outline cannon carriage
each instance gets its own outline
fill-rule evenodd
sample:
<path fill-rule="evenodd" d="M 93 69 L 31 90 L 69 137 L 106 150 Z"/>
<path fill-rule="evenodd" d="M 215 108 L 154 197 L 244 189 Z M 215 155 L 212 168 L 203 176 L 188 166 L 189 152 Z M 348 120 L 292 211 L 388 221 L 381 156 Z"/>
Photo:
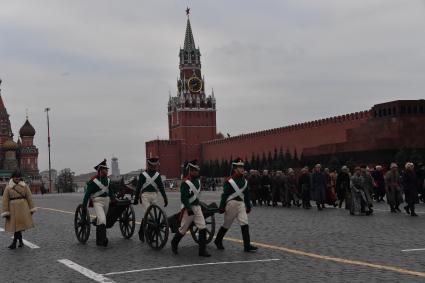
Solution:
<path fill-rule="evenodd" d="M 156 250 L 161 250 L 167 243 L 170 231 L 173 233 L 177 233 L 181 223 L 181 211 L 169 217 L 168 217 L 163 209 L 156 205 L 152 205 L 147 210 L 145 214 L 143 225 L 146 241 L 150 247 Z M 213 240 L 215 232 L 215 215 L 218 211 L 217 203 L 212 203 L 208 205 L 206 203 L 200 202 L 201 208 L 205 218 L 207 235 L 207 244 Z M 191 235 L 194 241 L 198 243 L 199 236 L 197 227 L 196 227 L 193 222 L 189 229 Z"/>
<path fill-rule="evenodd" d="M 117 221 L 119 222 L 119 226 L 122 236 L 126 239 L 130 239 L 134 234 L 136 223 L 136 217 L 134 209 L 132 205 L 133 189 L 122 182 L 117 182 L 112 185 L 118 188 L 116 201 L 111 201 L 108 212 L 106 216 L 106 228 L 109 229 L 113 227 Z M 96 226 L 96 217 L 92 221 L 88 208 L 80 204 L 76 210 L 74 218 L 74 228 L 77 239 L 79 242 L 85 244 L 88 240 L 90 235 L 91 225 Z"/>

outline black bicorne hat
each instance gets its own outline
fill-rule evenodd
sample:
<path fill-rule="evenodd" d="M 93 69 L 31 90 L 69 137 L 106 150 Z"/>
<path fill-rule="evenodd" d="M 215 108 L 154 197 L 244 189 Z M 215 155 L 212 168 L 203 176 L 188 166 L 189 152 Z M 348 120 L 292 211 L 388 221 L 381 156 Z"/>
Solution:
<path fill-rule="evenodd" d="M 93 168 L 97 171 L 99 171 L 99 170 L 104 168 L 109 169 L 107 166 L 107 161 L 105 158 L 104 160 Z"/>
<path fill-rule="evenodd" d="M 198 164 L 198 160 L 196 159 L 185 163 L 185 166 L 186 170 L 194 169 L 199 171 L 200 170 L 200 166 Z"/>
<path fill-rule="evenodd" d="M 151 158 L 147 158 L 147 163 L 151 165 L 158 165 L 159 163 L 159 158 L 157 157 L 153 157 Z"/>
<path fill-rule="evenodd" d="M 232 168 L 237 167 L 243 167 L 245 165 L 243 160 L 240 158 L 236 158 L 236 159 L 232 161 Z"/>

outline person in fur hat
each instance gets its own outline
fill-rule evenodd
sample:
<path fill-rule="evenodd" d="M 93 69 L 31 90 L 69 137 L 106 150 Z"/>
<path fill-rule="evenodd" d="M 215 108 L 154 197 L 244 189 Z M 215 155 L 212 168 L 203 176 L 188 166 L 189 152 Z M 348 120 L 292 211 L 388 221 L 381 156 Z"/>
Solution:
<path fill-rule="evenodd" d="M 400 208 L 399 207 L 401 203 L 403 203 L 402 191 L 401 184 L 401 176 L 398 170 L 398 166 L 397 164 L 393 162 L 390 166 L 390 171 L 386 173 L 385 177 L 386 193 L 388 203 L 390 207 L 392 213 L 401 212 Z"/>
<path fill-rule="evenodd" d="M 3 211 L 1 215 L 2 217 L 6 218 L 5 225 L 5 231 L 14 233 L 13 242 L 8 248 L 11 249 L 16 249 L 17 242 L 19 241 L 18 247 L 23 247 L 22 231 L 24 231 L 34 227 L 32 215 L 36 210 L 33 203 L 31 191 L 22 179 L 22 173 L 17 169 L 13 174 L 3 193 L 3 202 L 2 207 Z"/>

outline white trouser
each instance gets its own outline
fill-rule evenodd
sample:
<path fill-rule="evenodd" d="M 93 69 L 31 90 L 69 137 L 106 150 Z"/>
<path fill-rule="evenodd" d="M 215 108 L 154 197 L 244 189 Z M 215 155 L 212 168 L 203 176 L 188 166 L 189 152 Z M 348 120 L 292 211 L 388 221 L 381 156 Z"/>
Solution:
<path fill-rule="evenodd" d="M 181 221 L 181 225 L 179 229 L 180 234 L 184 235 L 186 233 L 190 226 L 193 221 L 194 223 L 199 230 L 202 230 L 206 228 L 206 225 L 204 217 L 202 211 L 201 207 L 198 205 L 193 205 L 192 207 L 193 215 L 188 215 L 187 209 L 184 210 L 183 216 Z"/>
<path fill-rule="evenodd" d="M 144 215 L 149 206 L 150 206 L 153 204 L 157 204 L 157 192 L 143 192 L 141 195 L 141 203 L 143 214 Z"/>
<path fill-rule="evenodd" d="M 95 197 L 93 201 L 93 205 L 97 219 L 97 225 L 105 224 L 106 226 L 106 217 L 109 207 L 110 202 L 110 198 L 108 197 Z"/>
<path fill-rule="evenodd" d="M 223 227 L 228 230 L 231 226 L 236 217 L 238 221 L 241 226 L 244 225 L 248 225 L 248 216 L 247 216 L 245 203 L 242 201 L 231 200 L 227 202 L 225 209 L 224 218 L 224 222 Z"/>

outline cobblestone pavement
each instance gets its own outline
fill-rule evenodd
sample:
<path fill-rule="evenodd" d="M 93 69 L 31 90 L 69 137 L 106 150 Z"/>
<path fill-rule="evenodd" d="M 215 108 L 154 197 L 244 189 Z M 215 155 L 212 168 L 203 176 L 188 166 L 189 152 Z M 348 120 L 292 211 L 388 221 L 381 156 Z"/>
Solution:
<path fill-rule="evenodd" d="M 328 208 L 321 212 L 316 209 L 255 207 L 249 216 L 252 241 L 258 243 L 260 250 L 256 253 L 244 253 L 242 249 L 240 227 L 235 223 L 226 236 L 225 251 L 218 251 L 210 244 L 211 258 L 200 258 L 197 254 L 197 246 L 189 235 L 182 240 L 178 256 L 172 255 L 169 244 L 172 233 L 164 250 L 154 251 L 137 239 L 138 226 L 132 239 L 124 240 L 117 224 L 107 232 L 110 244 L 106 249 L 95 246 L 95 231 L 94 226 L 87 245 L 78 244 L 74 233 L 73 220 L 74 210 L 83 198 L 80 194 L 34 196 L 35 205 L 40 208 L 34 216 L 36 228 L 24 233 L 24 239 L 40 247 L 35 249 L 27 247 L 11 251 L 6 248 L 11 241 L 9 233 L 0 230 L 0 282 L 25 282 L 31 280 L 38 282 L 97 282 L 57 261 L 68 260 L 91 271 L 99 282 L 220 282 L 224 280 L 236 282 L 384 282 L 425 282 L 425 207 L 422 203 L 418 207 L 419 217 L 411 217 L 404 213 L 391 214 L 385 204 L 376 204 L 374 216 L 352 216 L 344 209 Z M 165 210 L 169 216 L 177 212 L 180 206 L 178 193 L 169 193 L 170 205 Z M 202 197 L 206 202 L 219 201 L 219 192 L 205 192 Z M 223 221 L 222 215 L 216 215 L 217 229 Z M 135 208 L 138 220 L 142 214 L 140 205 Z M 401 250 L 424 248 L 424 250 L 405 252 Z M 5 226 L 1 219 L 0 228 Z"/>

